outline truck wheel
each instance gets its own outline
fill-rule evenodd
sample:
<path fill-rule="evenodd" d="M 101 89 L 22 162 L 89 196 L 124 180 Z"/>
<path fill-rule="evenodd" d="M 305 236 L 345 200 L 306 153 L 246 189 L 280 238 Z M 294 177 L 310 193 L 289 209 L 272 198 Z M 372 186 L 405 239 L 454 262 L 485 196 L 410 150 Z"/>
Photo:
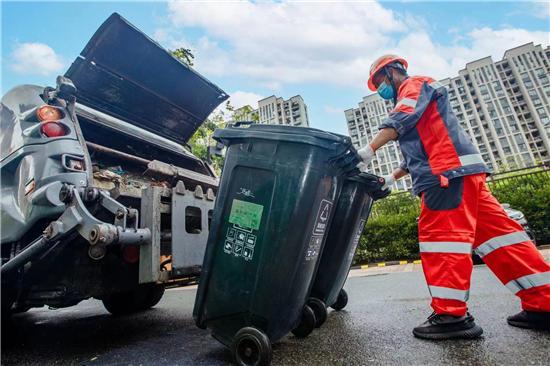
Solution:
<path fill-rule="evenodd" d="M 155 284 L 150 287 L 148 292 L 146 296 L 143 301 L 143 303 L 141 307 L 141 310 L 145 310 L 150 308 L 153 307 L 159 303 L 163 296 L 165 291 L 165 289 L 164 285 Z"/>
<path fill-rule="evenodd" d="M 315 327 L 317 328 L 321 326 L 327 319 L 327 309 L 325 303 L 321 300 L 317 298 L 309 298 L 307 304 L 313 311 L 315 315 L 316 321 Z"/>
<path fill-rule="evenodd" d="M 264 333 L 257 329 L 252 327 L 246 327 L 239 330 L 235 336 L 232 346 L 232 352 L 237 365 L 242 366 L 259 366 L 268 365 L 271 363 L 272 351 L 270 340 Z"/>
<path fill-rule="evenodd" d="M 107 311 L 114 315 L 123 315 L 132 313 L 137 310 L 134 305 L 134 297 L 132 292 L 125 292 L 121 293 L 116 293 L 110 294 L 106 296 L 102 299 L 103 304 Z"/>
<path fill-rule="evenodd" d="M 334 310 L 339 311 L 341 310 L 347 305 L 348 301 L 348 297 L 347 292 L 343 289 L 341 289 L 339 294 L 338 295 L 336 302 L 332 305 L 331 306 Z"/>
<path fill-rule="evenodd" d="M 164 286 L 156 284 L 148 284 L 146 285 L 141 285 L 136 289 L 132 291 L 109 294 L 102 299 L 103 304 L 107 311 L 114 315 L 125 315 L 140 311 L 146 310 L 156 305 L 162 297 L 164 293 Z"/>
<path fill-rule="evenodd" d="M 303 309 L 301 319 L 299 324 L 297 328 L 291 331 L 297 338 L 304 338 L 308 336 L 314 329 L 316 323 L 315 314 L 311 308 L 306 304 Z"/>

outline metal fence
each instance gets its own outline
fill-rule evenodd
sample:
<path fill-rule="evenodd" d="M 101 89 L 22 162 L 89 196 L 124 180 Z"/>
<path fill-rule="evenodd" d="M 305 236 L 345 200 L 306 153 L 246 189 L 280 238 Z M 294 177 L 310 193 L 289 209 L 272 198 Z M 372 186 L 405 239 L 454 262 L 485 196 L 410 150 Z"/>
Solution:
<path fill-rule="evenodd" d="M 550 167 L 547 165 L 542 166 L 520 169 L 493 175 L 487 178 L 487 184 L 491 190 L 508 187 L 511 189 L 516 186 L 528 184 L 535 184 L 537 185 L 550 184 Z"/>
<path fill-rule="evenodd" d="M 550 166 L 548 164 L 513 170 L 492 175 L 487 178 L 487 184 L 491 190 L 510 189 L 521 186 L 530 185 L 535 185 L 539 187 L 545 184 L 550 184 Z M 380 203 L 374 205 L 371 215 L 375 217 L 379 215 L 398 213 L 412 204 L 416 204 L 411 191 L 394 191 L 391 195 Z"/>

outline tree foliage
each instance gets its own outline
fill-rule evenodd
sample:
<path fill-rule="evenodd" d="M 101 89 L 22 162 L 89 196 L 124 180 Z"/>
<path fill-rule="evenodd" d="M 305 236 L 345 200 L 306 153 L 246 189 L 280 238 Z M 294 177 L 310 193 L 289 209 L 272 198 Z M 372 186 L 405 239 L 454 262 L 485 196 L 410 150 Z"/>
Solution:
<path fill-rule="evenodd" d="M 410 194 L 396 193 L 382 200 L 376 202 L 373 208 L 373 213 L 369 219 L 360 240 L 354 261 L 361 264 L 373 262 L 419 258 L 417 218 L 420 214 L 420 200 Z M 489 188 L 495 197 L 502 203 L 509 203 L 512 208 L 523 212 L 535 234 L 538 243 L 546 244 L 550 243 L 550 210 L 548 206 L 550 199 L 550 180 L 548 171 L 534 170 L 526 174 L 518 175 L 511 175 L 488 183 Z"/>
<path fill-rule="evenodd" d="M 254 110 L 248 106 L 237 111 L 228 100 L 223 109 L 218 108 L 203 122 L 187 143 L 193 154 L 204 161 L 209 161 L 209 148 L 217 144 L 212 138 L 214 131 L 218 128 L 224 128 L 227 122 L 231 120 L 238 120 L 238 115 L 250 113 Z M 171 51 L 172 55 L 190 67 L 194 65 L 194 61 L 195 57 L 190 49 L 181 47 Z M 211 156 L 211 162 L 215 171 L 219 174 L 223 165 L 224 158 L 220 156 Z"/>
<path fill-rule="evenodd" d="M 171 51 L 172 55 L 190 67 L 194 65 L 194 61 L 195 57 L 192 52 L 191 49 L 181 47 Z"/>

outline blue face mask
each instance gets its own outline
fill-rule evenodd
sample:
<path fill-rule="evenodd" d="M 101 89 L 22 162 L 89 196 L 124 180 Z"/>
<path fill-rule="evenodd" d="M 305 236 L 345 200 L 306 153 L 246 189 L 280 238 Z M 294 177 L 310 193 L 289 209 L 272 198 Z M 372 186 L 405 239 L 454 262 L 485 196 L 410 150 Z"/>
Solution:
<path fill-rule="evenodd" d="M 382 82 L 382 84 L 378 87 L 377 91 L 382 98 L 388 100 L 393 99 L 395 96 L 395 92 L 394 88 L 390 85 L 384 82 Z"/>

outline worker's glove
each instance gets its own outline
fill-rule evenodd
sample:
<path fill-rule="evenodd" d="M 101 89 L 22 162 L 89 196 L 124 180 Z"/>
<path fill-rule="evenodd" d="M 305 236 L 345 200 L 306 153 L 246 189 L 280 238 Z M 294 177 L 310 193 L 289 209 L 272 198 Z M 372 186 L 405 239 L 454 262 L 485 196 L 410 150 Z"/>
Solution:
<path fill-rule="evenodd" d="M 395 179 L 393 174 L 391 174 L 383 176 L 383 178 L 385 181 L 385 182 L 381 189 L 384 190 L 389 189 L 390 191 L 392 187 L 394 182 L 395 182 Z"/>
<path fill-rule="evenodd" d="M 366 173 L 367 171 L 368 166 L 364 163 L 363 162 L 359 162 L 356 167 L 358 168 L 361 173 Z"/>
<path fill-rule="evenodd" d="M 357 152 L 365 166 L 368 167 L 374 158 L 375 157 L 375 153 L 373 149 L 370 144 L 366 144 L 368 145 L 358 150 Z"/>

